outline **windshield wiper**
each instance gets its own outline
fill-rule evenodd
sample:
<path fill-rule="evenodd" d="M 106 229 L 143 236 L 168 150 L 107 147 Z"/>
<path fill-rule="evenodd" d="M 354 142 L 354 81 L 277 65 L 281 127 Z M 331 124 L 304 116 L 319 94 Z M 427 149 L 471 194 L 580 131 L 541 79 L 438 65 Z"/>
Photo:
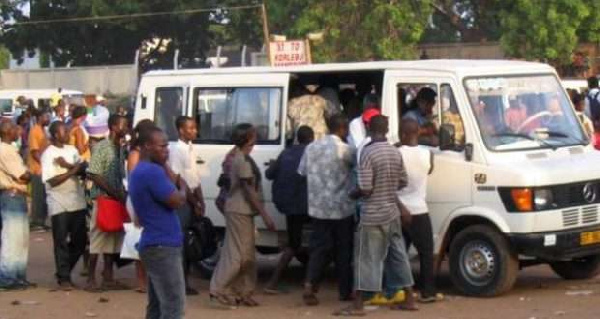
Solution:
<path fill-rule="evenodd" d="M 504 133 L 500 133 L 492 135 L 494 137 L 518 137 L 526 139 L 532 141 L 534 141 L 547 148 L 551 148 L 554 152 L 558 147 L 555 145 L 553 145 L 549 143 L 542 139 L 531 136 L 526 134 L 520 133 L 506 132 L 502 132 Z M 561 134 L 560 132 L 556 132 L 556 134 Z M 544 133 L 551 135 L 549 133 L 545 132 Z M 565 135 L 565 137 L 569 137 L 567 136 Z"/>
<path fill-rule="evenodd" d="M 542 133 L 545 134 L 549 136 L 550 137 L 569 138 L 571 138 L 577 142 L 578 144 L 585 145 L 586 140 L 584 139 L 577 139 L 565 133 L 557 131 L 548 131 Z"/>

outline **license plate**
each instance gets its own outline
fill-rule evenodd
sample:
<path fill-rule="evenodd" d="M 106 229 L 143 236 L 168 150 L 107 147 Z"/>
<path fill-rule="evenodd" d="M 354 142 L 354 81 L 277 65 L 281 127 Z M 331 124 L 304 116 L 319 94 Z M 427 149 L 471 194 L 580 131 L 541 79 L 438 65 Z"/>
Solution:
<path fill-rule="evenodd" d="M 585 232 L 581 233 L 580 238 L 580 245 L 589 245 L 597 243 L 600 243 L 600 231 L 594 231 L 592 232 Z"/>

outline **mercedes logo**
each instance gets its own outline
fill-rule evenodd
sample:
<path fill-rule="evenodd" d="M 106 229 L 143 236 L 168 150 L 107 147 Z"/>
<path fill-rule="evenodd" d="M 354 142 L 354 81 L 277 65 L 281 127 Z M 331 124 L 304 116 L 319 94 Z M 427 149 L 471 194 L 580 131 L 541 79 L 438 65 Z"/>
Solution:
<path fill-rule="evenodd" d="M 597 197 L 597 190 L 595 185 L 591 183 L 586 183 L 583 188 L 582 193 L 584 200 L 588 203 L 592 203 L 596 201 Z"/>

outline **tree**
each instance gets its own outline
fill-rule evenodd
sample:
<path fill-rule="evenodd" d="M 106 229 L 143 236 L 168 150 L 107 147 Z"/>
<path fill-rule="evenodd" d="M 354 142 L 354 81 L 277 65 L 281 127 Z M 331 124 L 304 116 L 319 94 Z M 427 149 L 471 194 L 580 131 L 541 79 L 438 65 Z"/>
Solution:
<path fill-rule="evenodd" d="M 409 0 L 375 0 L 371 1 L 349 0 L 306 0 L 302 6 L 302 1 L 293 1 L 286 7 L 278 10 L 285 13 L 289 8 L 298 7 L 303 7 L 290 21 L 282 20 L 283 25 L 287 25 L 287 35 L 296 38 L 304 38 L 309 32 L 323 31 L 325 38 L 322 44 L 313 47 L 313 57 L 317 62 L 395 59 L 411 58 L 416 57 L 415 47 L 424 31 L 432 9 L 430 0 L 413 1 Z M 282 22 L 274 24 L 278 27 Z"/>
<path fill-rule="evenodd" d="M 203 65 L 205 56 L 216 38 L 210 31 L 211 26 L 223 25 L 223 20 L 219 18 L 219 9 L 215 11 L 189 14 L 165 15 L 139 18 L 72 22 L 56 24 L 45 24 L 14 26 L 2 35 L 1 39 L 16 57 L 20 57 L 37 49 L 49 54 L 56 66 L 75 65 L 82 66 L 108 64 L 125 64 L 132 63 L 137 49 L 142 48 L 145 54 L 141 62 L 143 69 L 152 68 L 171 67 L 174 51 L 178 49 L 180 53 L 180 62 L 185 66 L 194 66 Z M 228 2 L 209 0 L 123 0 L 119 1 L 101 0 L 39 0 L 31 3 L 31 14 L 29 18 L 19 14 L 12 15 L 15 21 L 41 20 L 81 17 L 108 16 L 155 12 L 169 12 L 202 8 L 221 7 Z M 241 25 L 252 23 L 260 23 L 260 20 L 248 22 L 230 19 Z"/>
<path fill-rule="evenodd" d="M 578 43 L 577 33 L 582 23 L 590 14 L 588 7 L 589 1 L 581 0 L 547 0 L 543 1 L 533 0 L 515 0 L 507 1 L 499 13 L 500 23 L 502 33 L 501 44 L 506 53 L 511 57 L 522 58 L 529 60 L 539 60 L 559 63 L 568 62 Z"/>
<path fill-rule="evenodd" d="M 6 69 L 9 67 L 10 59 L 10 53 L 5 47 L 1 46 L 0 47 L 0 70 L 5 69 Z"/>

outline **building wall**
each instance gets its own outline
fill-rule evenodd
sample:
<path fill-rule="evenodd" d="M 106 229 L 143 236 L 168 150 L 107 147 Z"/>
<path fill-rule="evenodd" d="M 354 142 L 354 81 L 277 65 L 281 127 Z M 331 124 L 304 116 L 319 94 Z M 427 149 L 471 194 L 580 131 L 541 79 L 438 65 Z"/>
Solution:
<path fill-rule="evenodd" d="M 87 94 L 106 94 L 127 95 L 134 94 L 137 88 L 137 69 L 135 65 L 117 65 L 113 66 L 60 68 L 17 70 L 4 70 L 0 71 L 0 89 L 39 89 L 56 88 L 60 87 L 67 89 L 79 90 Z"/>

